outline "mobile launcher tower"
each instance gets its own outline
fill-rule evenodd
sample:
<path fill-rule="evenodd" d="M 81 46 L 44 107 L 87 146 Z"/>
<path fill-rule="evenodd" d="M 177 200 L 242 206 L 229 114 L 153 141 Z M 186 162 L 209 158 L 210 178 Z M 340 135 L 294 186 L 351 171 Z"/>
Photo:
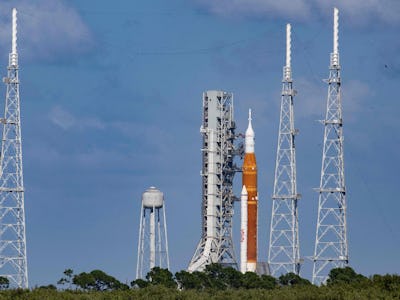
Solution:
<path fill-rule="evenodd" d="M 218 263 L 227 266 L 238 268 L 233 246 L 232 231 L 233 204 L 236 199 L 233 193 L 233 189 L 232 185 L 235 172 L 239 170 L 234 163 L 234 159 L 240 152 L 234 147 L 236 125 L 235 127 L 233 108 L 233 94 L 222 91 L 208 91 L 203 93 L 203 123 L 200 130 L 203 136 L 202 159 L 202 233 L 200 241 L 192 258 L 189 265 L 188 270 L 190 272 L 203 270 L 207 264 Z"/>

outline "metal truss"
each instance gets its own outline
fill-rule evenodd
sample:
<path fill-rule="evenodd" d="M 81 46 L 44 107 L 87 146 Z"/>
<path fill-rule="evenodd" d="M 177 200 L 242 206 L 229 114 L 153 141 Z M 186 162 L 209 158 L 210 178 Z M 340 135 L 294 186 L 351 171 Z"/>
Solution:
<path fill-rule="evenodd" d="M 318 190 L 319 194 L 318 219 L 317 222 L 315 246 L 313 260 L 314 261 L 312 283 L 319 285 L 326 282 L 329 273 L 332 268 L 346 267 L 349 259 L 348 250 L 346 212 L 346 193 L 344 171 L 343 136 L 342 104 L 341 101 L 341 85 L 339 55 L 337 51 L 337 41 L 330 59 L 330 75 L 327 81 L 328 85 L 328 93 L 326 113 L 326 117 L 323 122 L 324 126 L 324 139 L 320 185 Z"/>
<path fill-rule="evenodd" d="M 13 13 L 13 50 L 9 57 L 8 75 L 4 80 L 7 86 L 4 118 L 0 119 L 3 126 L 3 132 L 1 149 L 0 168 L 0 276 L 8 278 L 12 287 L 28 288 L 28 281 L 25 226 L 24 194 L 23 173 L 21 131 L 19 86 L 18 69 L 18 55 L 16 51 L 16 11 L 14 8 Z"/>
<path fill-rule="evenodd" d="M 208 91 L 203 94 L 203 123 L 201 128 L 201 132 L 203 136 L 202 159 L 202 236 L 188 267 L 190 272 L 203 270 L 206 265 L 213 263 L 219 263 L 237 268 L 237 263 L 233 245 L 232 232 L 232 222 L 234 201 L 236 198 L 233 193 L 233 180 L 235 173 L 239 170 L 234 163 L 234 159 L 237 154 L 234 144 L 235 138 L 235 125 L 233 113 L 233 94 L 221 91 Z"/>
<path fill-rule="evenodd" d="M 296 174 L 295 137 L 297 133 L 294 127 L 294 117 L 293 100 L 295 93 L 292 86 L 291 67 L 287 65 L 283 70 L 283 80 L 278 141 L 272 206 L 272 213 L 270 230 L 269 253 L 269 264 L 271 275 L 277 277 L 283 274 L 292 273 L 299 274 L 300 270 L 300 260 L 299 241 L 297 201 L 301 196 L 297 193 Z"/>

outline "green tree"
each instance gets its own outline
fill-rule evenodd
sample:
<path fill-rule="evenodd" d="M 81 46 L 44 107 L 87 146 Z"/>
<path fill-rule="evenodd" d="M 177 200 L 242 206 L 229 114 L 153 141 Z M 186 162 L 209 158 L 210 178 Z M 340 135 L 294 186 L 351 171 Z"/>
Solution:
<path fill-rule="evenodd" d="M 149 282 L 145 280 L 138 278 L 140 279 L 137 279 L 131 282 L 131 287 L 134 288 L 144 288 L 148 286 L 149 286 Z"/>
<path fill-rule="evenodd" d="M 73 277 L 73 284 L 74 284 L 79 287 L 86 290 L 90 290 L 94 289 L 95 285 L 95 280 L 93 276 L 89 273 L 83 272 L 79 274 L 78 274 Z"/>
<path fill-rule="evenodd" d="M 173 275 L 168 269 L 164 269 L 159 267 L 154 267 L 146 276 L 147 281 L 152 285 L 162 285 L 168 288 L 176 288 L 176 283 L 173 277 Z"/>
<path fill-rule="evenodd" d="M 191 273 L 183 270 L 175 274 L 175 278 L 178 284 L 179 288 L 186 290 L 191 289 L 201 290 L 205 287 L 204 283 L 202 279 L 199 275 L 200 272 L 195 272 Z"/>
<path fill-rule="evenodd" d="M 221 279 L 225 284 L 226 286 L 230 288 L 237 289 L 241 287 L 242 286 L 243 274 L 239 271 L 231 267 L 226 267 L 222 269 L 221 275 Z"/>
<path fill-rule="evenodd" d="M 114 290 L 127 289 L 130 288 L 120 282 L 115 278 L 111 276 L 100 270 L 93 270 L 90 274 L 94 277 L 95 281 L 95 289 L 98 290 Z"/>
<path fill-rule="evenodd" d="M 205 283 L 206 287 L 214 289 L 223 290 L 230 286 L 226 279 L 224 267 L 220 264 L 216 263 L 213 263 L 206 266 L 204 272 L 203 272 L 206 276 L 208 279 Z"/>
<path fill-rule="evenodd" d="M 222 290 L 234 288 L 239 288 L 242 284 L 242 275 L 243 274 L 231 267 L 225 267 L 220 264 L 214 263 L 215 264 L 210 264 L 205 267 L 203 279 L 204 285 L 207 288 Z"/>
<path fill-rule="evenodd" d="M 279 283 L 283 286 L 304 285 L 311 285 L 311 282 L 306 279 L 302 278 L 298 275 L 292 272 L 291 272 L 284 275 L 281 275 L 278 280 L 279 280 Z"/>
<path fill-rule="evenodd" d="M 57 281 L 57 284 L 62 285 L 68 283 L 68 288 L 72 288 L 71 287 L 73 276 L 73 270 L 71 269 L 67 269 L 63 271 L 64 277 Z"/>
<path fill-rule="evenodd" d="M 113 277 L 100 270 L 94 270 L 89 273 L 84 272 L 74 276 L 73 279 L 73 283 L 83 289 L 88 290 L 104 291 L 107 290 L 122 290 L 129 289 L 128 285 L 123 284 Z"/>
<path fill-rule="evenodd" d="M 400 294 L 400 276 L 396 274 L 390 275 L 391 274 L 387 274 L 385 275 L 373 275 L 371 278 L 372 283 L 375 287 L 380 289 L 381 290 L 387 291 L 391 292 L 396 291 Z"/>
<path fill-rule="evenodd" d="M 9 279 L 6 277 L 0 276 L 0 290 L 4 290 L 9 288 Z"/>
<path fill-rule="evenodd" d="M 192 273 L 192 276 L 194 276 L 195 280 L 199 282 L 200 285 L 197 288 L 197 290 L 202 290 L 208 288 L 208 289 L 213 287 L 214 285 L 213 279 L 208 276 L 204 272 L 196 271 Z"/>
<path fill-rule="evenodd" d="M 256 289 L 261 288 L 262 284 L 261 278 L 254 272 L 247 272 L 243 274 L 242 279 L 242 286 L 246 289 Z"/>
<path fill-rule="evenodd" d="M 266 289 L 272 289 L 276 288 L 278 284 L 276 278 L 273 277 L 269 275 L 261 275 L 261 288 Z"/>
<path fill-rule="evenodd" d="M 367 279 L 366 277 L 360 274 L 358 274 L 350 267 L 346 267 L 344 268 L 335 268 L 331 270 L 328 276 L 327 283 L 328 286 L 339 284 L 359 283 Z"/>
<path fill-rule="evenodd" d="M 37 289 L 52 290 L 57 290 L 57 287 L 55 285 L 51 284 L 48 285 L 42 286 L 37 287 L 39 288 Z"/>

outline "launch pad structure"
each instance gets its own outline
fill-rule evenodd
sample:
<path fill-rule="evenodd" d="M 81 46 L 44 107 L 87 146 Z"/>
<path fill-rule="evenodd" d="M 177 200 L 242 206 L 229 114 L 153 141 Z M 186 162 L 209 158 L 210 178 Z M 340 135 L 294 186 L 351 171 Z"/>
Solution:
<path fill-rule="evenodd" d="M 239 170 L 234 163 L 234 158 L 238 155 L 238 151 L 235 149 L 234 142 L 236 138 L 235 134 L 235 130 L 233 97 L 232 93 L 221 91 L 207 91 L 203 93 L 203 122 L 200 130 L 203 137 L 202 154 L 202 228 L 201 237 L 197 247 L 188 267 L 189 272 L 204 270 L 205 266 L 212 263 L 219 263 L 225 266 L 238 267 L 233 245 L 232 230 L 233 204 L 236 198 L 233 193 L 233 180 L 235 173 Z"/>
<path fill-rule="evenodd" d="M 299 275 L 302 262 L 300 255 L 298 201 L 301 197 L 297 190 L 297 182 L 295 141 L 298 131 L 294 126 L 294 100 L 296 93 L 293 87 L 291 63 L 291 24 L 286 25 L 286 62 L 283 71 L 280 118 L 276 159 L 269 241 L 268 263 L 258 261 L 258 203 L 257 166 L 254 148 L 255 144 L 255 135 L 252 125 L 251 109 L 249 113 L 249 123 L 245 136 L 245 147 L 236 147 L 236 139 L 240 136 L 235 133 L 233 96 L 230 92 L 211 90 L 203 93 L 203 113 L 200 131 L 202 135 L 202 168 L 201 237 L 188 267 L 189 272 L 203 271 L 208 264 L 217 263 L 223 266 L 238 269 L 233 243 L 232 228 L 234 202 L 241 200 L 240 253 L 240 269 L 241 273 L 254 272 L 260 275 L 267 274 L 276 277 L 290 273 Z M 334 8 L 334 27 L 333 50 L 330 59 L 326 116 L 324 122 L 324 141 L 320 184 L 319 189 L 318 214 L 313 262 L 312 283 L 318 285 L 325 283 L 331 268 L 347 267 L 349 258 L 348 249 L 346 211 L 346 192 L 344 176 L 343 132 L 340 68 L 338 45 L 338 9 Z M 233 194 L 233 180 L 236 172 L 243 172 L 241 198 L 239 199 Z M 235 158 L 244 158 L 242 169 L 236 166 Z"/>

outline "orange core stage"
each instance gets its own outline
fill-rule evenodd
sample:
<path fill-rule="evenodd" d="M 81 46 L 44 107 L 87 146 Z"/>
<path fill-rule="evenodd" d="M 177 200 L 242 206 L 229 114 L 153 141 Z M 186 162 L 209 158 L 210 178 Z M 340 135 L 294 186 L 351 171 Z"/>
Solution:
<path fill-rule="evenodd" d="M 248 265 L 252 264 L 256 264 L 257 260 L 257 229 L 258 207 L 257 175 L 257 171 L 256 158 L 254 153 L 246 153 L 244 159 L 242 170 L 243 171 L 242 184 L 246 187 L 248 195 L 248 227 L 247 250 L 247 259 Z M 247 270 L 250 271 L 256 271 L 254 270 Z"/>

